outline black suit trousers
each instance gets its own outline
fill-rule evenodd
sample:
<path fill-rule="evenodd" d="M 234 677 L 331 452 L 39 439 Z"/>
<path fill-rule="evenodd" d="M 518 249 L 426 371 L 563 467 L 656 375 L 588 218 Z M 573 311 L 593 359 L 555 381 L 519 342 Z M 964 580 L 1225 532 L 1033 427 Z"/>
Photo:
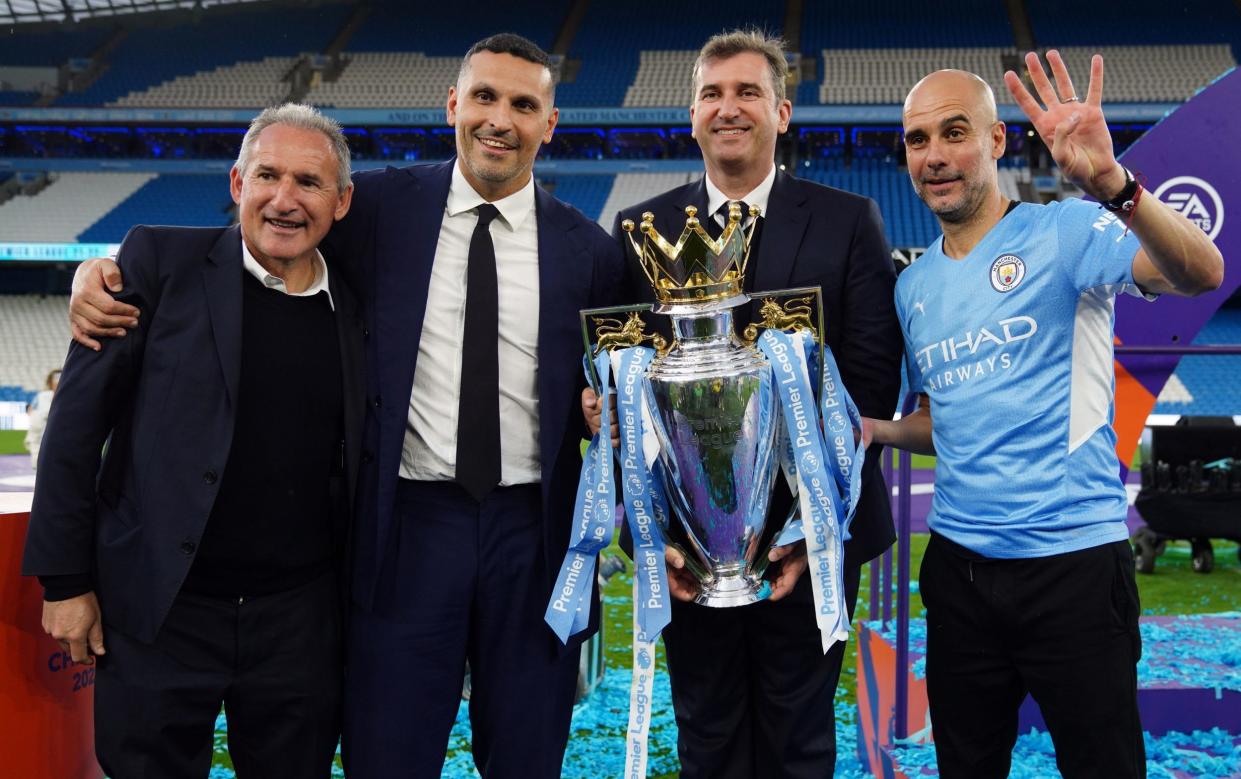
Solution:
<path fill-rule="evenodd" d="M 115 629 L 105 627 L 106 654 L 97 658 L 95 729 L 97 759 L 110 779 L 203 779 L 210 771 L 216 720 L 223 705 L 227 718 L 229 752 L 239 779 L 309 779 L 329 777 L 340 734 L 342 661 L 341 605 L 335 573 L 329 573 L 290 591 L 253 598 L 228 599 L 179 593 L 154 643 L 144 644 Z"/>
<path fill-rule="evenodd" d="M 846 645 L 839 641 L 824 655 L 817 625 L 809 575 L 803 575 L 787 598 L 733 608 L 712 608 L 674 601 L 672 620 L 663 632 L 677 725 L 682 779 L 775 779 L 779 777 L 818 779 L 833 776 L 836 754 L 834 699 Z M 846 600 L 851 617 L 859 589 L 860 567 L 844 567 Z"/>

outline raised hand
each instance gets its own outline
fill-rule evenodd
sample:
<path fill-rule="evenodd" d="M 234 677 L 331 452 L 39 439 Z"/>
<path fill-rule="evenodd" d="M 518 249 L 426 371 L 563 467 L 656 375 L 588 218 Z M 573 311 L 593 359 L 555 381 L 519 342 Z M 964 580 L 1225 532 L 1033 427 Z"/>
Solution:
<path fill-rule="evenodd" d="M 1024 58 L 1033 84 L 1043 105 L 1034 99 L 1015 72 L 1009 70 L 1004 76 L 1006 87 L 1052 153 L 1053 158 L 1065 177 L 1088 194 L 1100 200 L 1111 200 L 1125 185 L 1125 174 L 1113 155 L 1112 141 L 1101 107 L 1103 84 L 1103 63 L 1101 55 L 1092 56 L 1090 80 L 1085 98 L 1081 98 L 1075 90 L 1065 64 L 1058 51 L 1049 49 L 1046 56 L 1055 80 L 1053 87 L 1036 53 L 1029 52 Z"/>

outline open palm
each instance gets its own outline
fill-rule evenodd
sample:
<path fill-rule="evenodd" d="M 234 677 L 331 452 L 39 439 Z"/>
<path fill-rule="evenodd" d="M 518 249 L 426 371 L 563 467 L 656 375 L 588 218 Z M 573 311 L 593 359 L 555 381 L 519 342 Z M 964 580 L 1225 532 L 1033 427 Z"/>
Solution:
<path fill-rule="evenodd" d="M 1092 56 L 1090 80 L 1085 100 L 1079 99 L 1062 58 L 1056 50 L 1049 50 L 1046 57 L 1055 78 L 1055 85 L 1050 81 L 1037 55 L 1033 52 L 1026 54 L 1026 62 L 1032 82 L 1043 105 L 1039 104 L 1014 72 L 1005 72 L 1005 84 L 1017 103 L 1051 151 L 1053 158 L 1066 178 L 1092 196 L 1103 200 L 1113 196 L 1115 188 L 1107 185 L 1114 182 L 1118 167 L 1112 150 L 1112 141 L 1101 107 L 1103 76 L 1103 61 L 1100 55 Z"/>

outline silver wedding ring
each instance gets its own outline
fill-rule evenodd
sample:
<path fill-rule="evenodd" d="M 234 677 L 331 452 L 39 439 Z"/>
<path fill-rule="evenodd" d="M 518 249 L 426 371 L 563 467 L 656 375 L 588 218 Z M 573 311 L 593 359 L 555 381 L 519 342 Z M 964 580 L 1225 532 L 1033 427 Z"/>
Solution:
<path fill-rule="evenodd" d="M 1068 103 L 1069 102 L 1079 102 L 1080 98 L 1075 95 L 1067 98 L 1064 98 L 1062 102 Z"/>

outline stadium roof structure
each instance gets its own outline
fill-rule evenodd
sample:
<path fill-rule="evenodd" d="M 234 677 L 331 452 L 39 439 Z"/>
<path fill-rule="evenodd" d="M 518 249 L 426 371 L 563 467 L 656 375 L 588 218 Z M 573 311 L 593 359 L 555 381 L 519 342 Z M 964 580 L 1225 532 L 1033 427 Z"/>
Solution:
<path fill-rule="evenodd" d="M 52 22 L 71 22 L 94 18 L 136 14 L 168 10 L 189 10 L 218 6 L 257 2 L 262 0 L 0 0 L 0 24 Z"/>

